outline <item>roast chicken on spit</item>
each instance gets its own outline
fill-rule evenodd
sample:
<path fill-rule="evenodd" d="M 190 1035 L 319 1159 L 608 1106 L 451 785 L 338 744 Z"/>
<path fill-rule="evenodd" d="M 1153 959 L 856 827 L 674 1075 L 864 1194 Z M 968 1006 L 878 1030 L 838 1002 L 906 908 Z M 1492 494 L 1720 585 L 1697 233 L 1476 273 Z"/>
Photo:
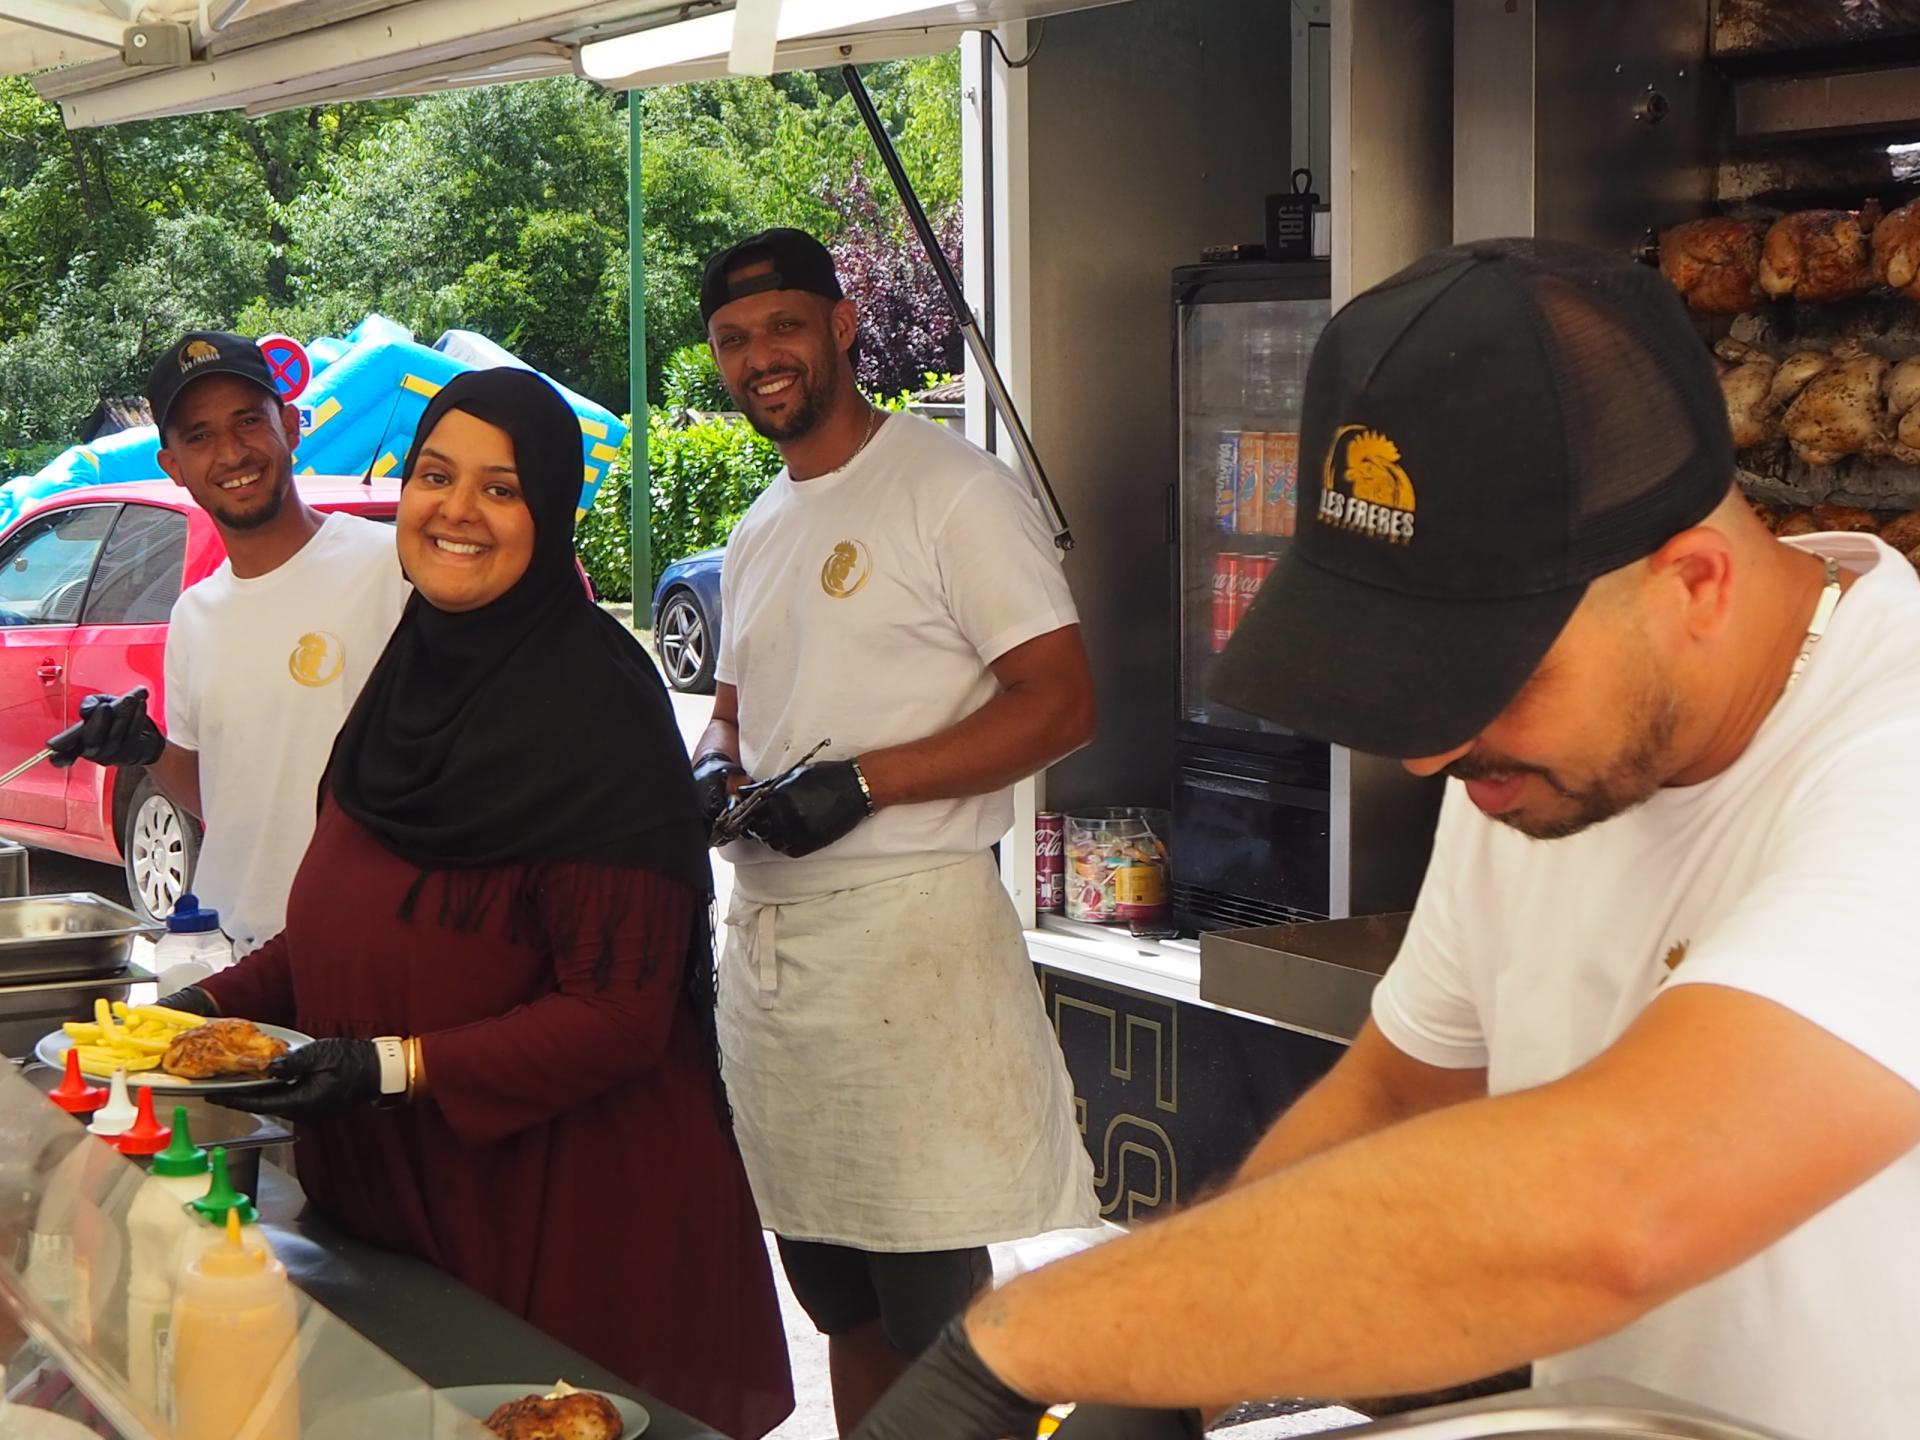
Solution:
<path fill-rule="evenodd" d="M 1873 265 L 1877 282 L 1908 298 L 1920 300 L 1920 199 L 1916 199 L 1889 213 L 1874 226 L 1872 232 Z"/>
<path fill-rule="evenodd" d="M 1663 273 L 1692 308 L 1703 312 L 1732 314 L 1753 308 L 1767 298 L 1758 285 L 1762 243 L 1770 222 L 1766 220 L 1712 217 L 1675 226 L 1660 237 L 1660 264 Z"/>
<path fill-rule="evenodd" d="M 1863 211 L 1811 210 L 1789 214 L 1774 222 L 1764 239 L 1759 270 L 1759 285 L 1770 296 L 1818 303 L 1840 301 L 1863 294 L 1876 283 L 1869 234 L 1880 217 L 1877 204 L 1870 203 Z"/>
<path fill-rule="evenodd" d="M 1886 409 L 1893 433 L 1891 454 L 1902 463 L 1920 465 L 1920 354 L 1914 354 L 1891 366 L 1885 381 Z"/>

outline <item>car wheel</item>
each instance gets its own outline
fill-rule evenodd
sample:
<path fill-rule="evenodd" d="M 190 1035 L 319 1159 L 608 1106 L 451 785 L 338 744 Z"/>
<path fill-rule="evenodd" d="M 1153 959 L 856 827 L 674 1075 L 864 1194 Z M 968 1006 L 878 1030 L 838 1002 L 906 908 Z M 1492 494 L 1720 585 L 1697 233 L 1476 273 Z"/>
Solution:
<path fill-rule="evenodd" d="M 693 591 L 677 589 L 670 593 L 662 607 L 655 631 L 656 647 L 669 684 L 678 692 L 708 693 L 713 689 L 715 657 L 711 631 L 704 611 Z"/>
<path fill-rule="evenodd" d="M 121 841 L 128 892 L 134 909 L 149 921 L 162 922 L 172 911 L 176 900 L 191 888 L 203 834 L 198 820 L 168 798 L 150 778 L 143 778 L 135 789 L 127 814 Z"/>

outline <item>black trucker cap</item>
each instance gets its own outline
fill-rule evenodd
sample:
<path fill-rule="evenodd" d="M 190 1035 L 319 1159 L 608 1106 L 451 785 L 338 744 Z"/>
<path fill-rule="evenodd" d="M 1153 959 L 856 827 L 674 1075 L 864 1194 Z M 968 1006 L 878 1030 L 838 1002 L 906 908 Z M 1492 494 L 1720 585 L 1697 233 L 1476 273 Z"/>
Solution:
<path fill-rule="evenodd" d="M 726 247 L 709 258 L 704 269 L 700 293 L 700 307 L 703 324 L 710 322 L 715 312 L 733 300 L 768 291 L 784 289 L 805 291 L 835 301 L 845 298 L 830 253 L 815 237 L 797 229 L 780 227 L 766 230 Z M 770 272 L 738 280 L 729 279 L 731 270 L 771 261 Z"/>
<path fill-rule="evenodd" d="M 147 383 L 146 396 L 164 445 L 168 415 L 181 394 L 194 382 L 211 374 L 228 374 L 254 382 L 278 400 L 280 395 L 264 357 L 253 340 L 228 332 L 194 331 L 185 334 L 164 352 L 154 364 Z"/>
<path fill-rule="evenodd" d="M 1304 394 L 1297 531 L 1230 640 L 1209 689 L 1213 699 L 1315 737 L 1394 759 L 1439 755 L 1471 740 L 1509 704 L 1547 652 L 1595 578 L 1643 558 L 1705 517 L 1727 496 L 1736 470 L 1730 428 L 1713 367 L 1676 294 L 1657 270 L 1609 253 L 1524 238 L 1470 243 L 1435 252 L 1351 301 L 1330 320 L 1312 356 Z"/>

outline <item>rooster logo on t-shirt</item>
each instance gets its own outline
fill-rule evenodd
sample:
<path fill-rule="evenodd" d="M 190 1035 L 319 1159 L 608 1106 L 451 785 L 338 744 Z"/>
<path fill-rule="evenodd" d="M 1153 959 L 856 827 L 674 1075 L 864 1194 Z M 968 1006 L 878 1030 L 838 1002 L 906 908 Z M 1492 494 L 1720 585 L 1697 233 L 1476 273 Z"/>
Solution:
<path fill-rule="evenodd" d="M 293 679 L 302 686 L 318 688 L 331 684 L 340 676 L 344 663 L 344 645 L 338 637 L 328 632 L 309 632 L 300 637 L 289 657 L 288 668 Z"/>
<path fill-rule="evenodd" d="M 844 540 L 837 543 L 822 568 L 821 581 L 824 592 L 835 599 L 847 598 L 858 592 L 871 575 L 871 562 L 866 546 L 858 540 Z"/>

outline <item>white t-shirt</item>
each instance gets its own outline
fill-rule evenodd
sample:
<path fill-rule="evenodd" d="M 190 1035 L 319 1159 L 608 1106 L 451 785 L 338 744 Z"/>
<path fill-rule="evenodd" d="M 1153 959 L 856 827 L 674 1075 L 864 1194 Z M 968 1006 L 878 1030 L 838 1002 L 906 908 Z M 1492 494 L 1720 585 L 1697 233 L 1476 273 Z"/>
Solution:
<path fill-rule="evenodd" d="M 393 526 L 336 511 L 296 555 L 264 577 L 235 578 L 229 561 L 181 594 L 172 611 L 165 660 L 167 733 L 173 743 L 198 752 L 205 839 L 192 887 L 203 905 L 220 911 L 222 927 L 243 954 L 283 929 L 288 890 L 314 829 L 318 783 L 339 728 L 380 656 L 411 592 L 398 563 Z"/>
<path fill-rule="evenodd" d="M 1612 1044 L 1665 985 L 1712 983 L 1760 995 L 1791 1009 L 1920 1087 L 1920 942 L 1910 900 L 1920 856 L 1920 581 L 1897 553 L 1867 536 L 1820 535 L 1790 542 L 1867 573 L 1845 594 L 1799 683 L 1784 694 L 1737 762 L 1708 783 L 1661 791 L 1644 806 L 1568 839 L 1538 843 L 1479 814 L 1457 783 L 1448 785 L 1432 862 L 1406 942 L 1375 994 L 1372 1014 L 1388 1040 L 1420 1061 L 1449 1068 L 1487 1067 L 1495 1095 L 1561 1079 Z M 1636 1382 L 1808 1440 L 1909 1440 L 1920 1412 L 1920 1150 L 1914 1151 L 1746 1263 L 1666 1304 L 1610 1337 L 1538 1365 L 1541 1383 L 1605 1375 Z"/>
<path fill-rule="evenodd" d="M 742 764 L 757 778 L 779 773 L 824 738 L 832 742 L 817 759 L 845 758 L 934 735 L 979 709 L 999 692 L 989 664 L 1027 641 L 1078 622 L 1058 555 L 1035 499 L 1006 467 L 945 427 L 896 413 L 843 471 L 796 484 L 783 470 L 743 517 L 729 541 L 722 579 L 723 625 L 715 676 L 738 689 Z M 1012 823 L 1011 789 L 986 795 L 887 808 L 807 861 L 979 852 L 996 841 Z M 736 865 L 781 859 L 757 841 L 740 841 L 722 852 Z"/>

